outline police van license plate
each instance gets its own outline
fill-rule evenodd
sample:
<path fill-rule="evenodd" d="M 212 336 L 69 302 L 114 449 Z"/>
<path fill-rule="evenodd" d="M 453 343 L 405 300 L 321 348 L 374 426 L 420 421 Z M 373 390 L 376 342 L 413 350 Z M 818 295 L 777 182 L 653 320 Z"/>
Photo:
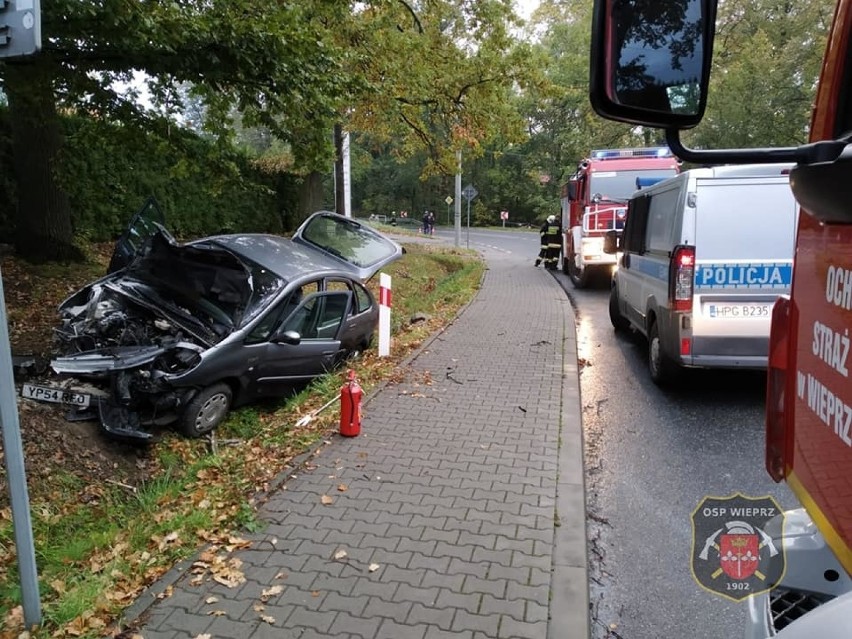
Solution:
<path fill-rule="evenodd" d="M 86 408 L 90 405 L 91 397 L 89 394 L 76 392 L 54 387 L 24 384 L 21 393 L 23 397 L 46 402 L 72 404 L 81 408 Z"/>
<path fill-rule="evenodd" d="M 711 318 L 767 318 L 771 317 L 772 303 L 744 303 L 740 304 L 730 303 L 708 303 L 704 305 L 705 315 Z"/>

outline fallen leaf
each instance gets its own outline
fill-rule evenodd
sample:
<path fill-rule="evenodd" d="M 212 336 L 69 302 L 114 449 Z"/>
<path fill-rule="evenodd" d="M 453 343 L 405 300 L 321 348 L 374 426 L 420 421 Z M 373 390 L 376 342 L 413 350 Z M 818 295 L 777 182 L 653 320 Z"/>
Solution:
<path fill-rule="evenodd" d="M 212 639 L 211 634 L 207 633 L 202 633 L 204 634 L 199 634 L 194 637 L 194 639 Z"/>
<path fill-rule="evenodd" d="M 348 490 L 348 486 L 344 484 L 340 484 L 339 486 L 338 484 L 337 490 L 341 492 L 345 492 Z"/>
<path fill-rule="evenodd" d="M 374 572 L 380 568 L 380 564 L 376 563 L 371 563 L 368 568 L 369 572 Z"/>
<path fill-rule="evenodd" d="M 214 610 L 207 613 L 207 614 L 211 616 L 218 617 L 226 615 L 226 612 L 223 610 Z"/>
<path fill-rule="evenodd" d="M 284 589 L 284 587 L 280 585 L 275 585 L 271 587 L 262 591 L 261 597 L 261 601 L 265 603 L 272 597 L 281 593 Z"/>
<path fill-rule="evenodd" d="M 206 604 L 211 604 L 215 603 L 219 601 L 219 598 L 215 596 L 209 596 L 205 601 Z"/>
<path fill-rule="evenodd" d="M 274 579 L 286 579 L 288 576 L 288 574 L 284 572 L 280 572 L 275 575 Z"/>
<path fill-rule="evenodd" d="M 269 615 L 260 615 L 260 618 L 265 622 L 271 625 L 274 625 L 276 621 L 275 618 Z"/>
<path fill-rule="evenodd" d="M 347 551 L 343 549 L 340 549 L 334 553 L 334 559 L 336 560 L 340 560 L 346 558 L 348 555 Z"/>
<path fill-rule="evenodd" d="M 329 505 L 333 503 L 334 499 L 330 496 L 326 495 L 322 495 L 321 498 L 321 503 L 324 505 Z"/>
<path fill-rule="evenodd" d="M 257 612 L 262 612 L 265 610 L 265 606 L 262 604 L 258 603 L 253 605 L 253 610 Z"/>
<path fill-rule="evenodd" d="M 322 593 L 319 591 L 312 591 L 311 594 L 312 597 L 317 597 Z"/>

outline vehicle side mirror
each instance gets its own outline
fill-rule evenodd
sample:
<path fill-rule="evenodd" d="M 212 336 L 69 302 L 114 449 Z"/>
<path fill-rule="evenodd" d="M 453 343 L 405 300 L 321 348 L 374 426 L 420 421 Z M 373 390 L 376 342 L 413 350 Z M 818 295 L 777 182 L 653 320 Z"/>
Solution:
<path fill-rule="evenodd" d="M 618 231 L 612 230 L 606 232 L 604 236 L 603 252 L 607 254 L 614 254 L 620 251 L 622 247 L 622 234 Z"/>
<path fill-rule="evenodd" d="M 275 343 L 281 343 L 291 345 L 298 345 L 301 341 L 301 336 L 297 331 L 287 330 L 274 335 L 271 341 Z"/>
<path fill-rule="evenodd" d="M 645 126 L 680 129 L 692 127 L 699 123 L 705 110 L 713 44 L 717 0 L 674 0 L 667 2 L 627 0 L 595 0 L 592 29 L 590 100 L 595 111 L 605 118 Z"/>
<path fill-rule="evenodd" d="M 572 201 L 577 201 L 577 196 L 578 186 L 576 181 L 569 181 L 567 185 L 568 193 L 568 199 Z"/>

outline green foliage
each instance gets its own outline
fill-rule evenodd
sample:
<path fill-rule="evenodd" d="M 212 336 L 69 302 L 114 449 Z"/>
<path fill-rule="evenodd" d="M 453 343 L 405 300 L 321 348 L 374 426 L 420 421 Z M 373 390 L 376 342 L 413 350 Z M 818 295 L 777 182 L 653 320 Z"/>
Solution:
<path fill-rule="evenodd" d="M 735 1 L 720 3 L 708 108 L 705 119 L 685 140 L 693 146 L 704 148 L 737 148 L 798 145 L 806 142 L 814 94 L 834 5 L 834 0 L 817 0 L 799 3 L 776 0 Z"/>

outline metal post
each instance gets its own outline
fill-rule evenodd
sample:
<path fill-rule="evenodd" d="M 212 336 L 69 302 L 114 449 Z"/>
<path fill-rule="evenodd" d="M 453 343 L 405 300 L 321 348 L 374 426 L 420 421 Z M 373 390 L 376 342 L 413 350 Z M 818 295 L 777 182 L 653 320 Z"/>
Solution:
<path fill-rule="evenodd" d="M 470 242 L 470 203 L 471 199 L 469 198 L 468 197 L 467 206 L 467 248 L 469 248 Z"/>
<path fill-rule="evenodd" d="M 14 382 L 2 277 L 0 272 L 0 372 L 0 420 L 8 481 L 18 562 L 24 618 L 27 628 L 40 625 L 42 618 L 30 511 L 23 452 Z"/>
<path fill-rule="evenodd" d="M 459 247 L 461 243 L 461 189 L 462 153 L 460 149 L 457 153 L 457 171 L 455 185 L 455 246 Z"/>

